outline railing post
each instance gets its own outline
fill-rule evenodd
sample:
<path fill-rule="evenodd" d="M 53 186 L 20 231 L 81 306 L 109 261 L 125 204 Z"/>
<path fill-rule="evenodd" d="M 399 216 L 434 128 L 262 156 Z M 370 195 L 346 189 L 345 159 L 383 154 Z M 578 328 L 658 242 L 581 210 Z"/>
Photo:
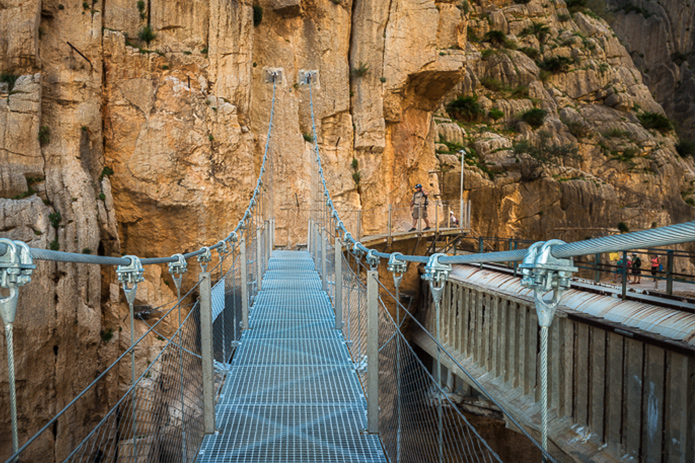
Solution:
<path fill-rule="evenodd" d="M 261 291 L 262 287 L 263 263 L 263 247 L 262 242 L 261 231 L 258 226 L 256 229 L 256 266 L 256 270 L 257 292 Z"/>
<path fill-rule="evenodd" d="M 596 283 L 600 282 L 600 265 L 601 255 L 600 253 L 596 253 L 594 257 L 594 268 L 595 272 L 594 279 Z"/>
<path fill-rule="evenodd" d="M 624 301 L 626 299 L 627 285 L 627 251 L 623 251 L 622 258 L 623 256 L 622 264 L 621 287 L 622 285 L 621 293 L 621 297 Z"/>
<path fill-rule="evenodd" d="M 666 291 L 668 295 L 673 295 L 673 279 L 674 257 L 674 250 L 667 250 L 667 272 L 666 279 L 667 277 L 666 286 Z"/>
<path fill-rule="evenodd" d="M 212 320 L 211 287 L 211 278 L 209 272 L 205 271 L 199 274 L 200 290 L 200 309 L 202 368 L 203 396 L 203 407 L 204 429 L 205 434 L 211 434 L 215 432 L 214 381 L 213 349 L 212 334 L 213 325 Z"/>
<path fill-rule="evenodd" d="M 241 279 L 242 303 L 242 329 L 245 330 L 249 328 L 249 307 L 248 280 L 246 239 L 244 236 L 240 242 L 239 248 L 240 252 Z"/>
<path fill-rule="evenodd" d="M 342 246 L 339 238 L 337 232 L 336 233 L 334 247 L 335 269 L 335 295 L 334 299 L 335 315 L 335 328 L 342 331 L 342 319 L 343 321 L 342 308 L 343 303 L 342 296 L 342 287 L 343 283 L 342 270 Z"/>
<path fill-rule="evenodd" d="M 321 266 L 322 288 L 323 291 L 328 291 L 328 286 L 327 257 L 327 234 L 325 228 L 320 231 L 321 240 L 320 238 L 321 248 Z"/>
<path fill-rule="evenodd" d="M 379 377 L 378 340 L 378 270 L 372 268 L 367 273 L 367 304 L 368 308 L 367 319 L 367 378 L 368 420 L 368 433 L 379 433 L 379 390 L 378 381 Z"/>
<path fill-rule="evenodd" d="M 479 237 L 479 253 L 481 253 L 481 255 L 484 251 L 484 242 L 483 237 Z M 481 261 L 480 266 L 481 270 L 483 268 L 483 264 Z"/>

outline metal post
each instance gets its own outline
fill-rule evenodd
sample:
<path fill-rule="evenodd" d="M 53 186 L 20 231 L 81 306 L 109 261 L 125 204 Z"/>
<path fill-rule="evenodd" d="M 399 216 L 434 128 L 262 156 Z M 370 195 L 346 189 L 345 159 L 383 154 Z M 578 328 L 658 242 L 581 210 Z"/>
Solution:
<path fill-rule="evenodd" d="M 439 232 L 439 221 L 438 217 L 439 207 L 438 201 L 434 201 L 435 213 L 435 231 L 437 235 Z M 435 246 L 436 246 L 436 237 L 435 239 Z M 436 251 L 436 247 L 435 247 L 435 251 Z"/>
<path fill-rule="evenodd" d="M 600 266 L 601 254 L 596 252 L 594 260 L 594 269 L 595 273 L 594 278 L 595 282 L 598 283 L 600 282 Z"/>
<path fill-rule="evenodd" d="M 668 295 L 673 295 L 673 279 L 674 257 L 674 250 L 667 250 L 667 272 L 666 279 L 667 277 L 666 286 L 666 290 Z"/>
<path fill-rule="evenodd" d="M 322 291 L 328 291 L 328 284 L 327 261 L 327 233 L 325 228 L 320 232 L 321 240 L 321 261 Z"/>
<path fill-rule="evenodd" d="M 463 230 L 464 218 L 464 205 L 463 201 L 464 179 L 464 163 L 466 151 L 462 149 L 458 152 L 461 156 L 461 161 L 460 184 L 460 210 L 459 217 L 461 229 Z"/>
<path fill-rule="evenodd" d="M 378 270 L 372 269 L 367 272 L 367 303 L 368 307 L 367 330 L 367 359 L 368 363 L 367 368 L 368 430 L 369 433 L 379 433 L 379 392 L 378 381 L 379 377 L 378 340 Z"/>
<path fill-rule="evenodd" d="M 211 434 L 215 432 L 215 407 L 213 350 L 212 331 L 213 327 L 212 320 L 211 285 L 211 278 L 209 272 L 201 272 L 199 275 L 200 289 L 200 303 L 201 343 L 202 365 L 204 430 L 205 434 Z"/>
<path fill-rule="evenodd" d="M 516 261 L 513 262 L 513 267 L 514 271 L 513 276 L 516 277 L 518 273 L 518 262 Z M 517 250 L 518 248 L 518 241 L 514 240 L 514 250 Z"/>
<path fill-rule="evenodd" d="M 261 291 L 262 287 L 262 274 L 263 272 L 262 265 L 263 260 L 262 255 L 263 246 L 262 243 L 261 230 L 257 226 L 256 231 L 256 253 L 256 271 L 257 291 Z"/>
<path fill-rule="evenodd" d="M 479 237 L 479 253 L 483 254 L 482 253 L 484 252 L 484 242 L 482 237 Z M 483 264 L 481 261 L 480 266 L 481 270 L 483 268 Z"/>
<path fill-rule="evenodd" d="M 388 236 L 387 243 L 389 247 L 392 245 L 392 205 L 388 205 Z"/>
<path fill-rule="evenodd" d="M 624 300 L 626 299 L 627 285 L 627 251 L 623 251 L 622 272 L 622 279 L 621 283 L 622 287 L 621 294 L 622 299 Z"/>
<path fill-rule="evenodd" d="M 247 330 L 249 327 L 249 309 L 248 286 L 247 255 L 246 241 L 244 237 L 240 243 L 239 247 L 240 251 L 241 279 L 242 312 L 242 329 Z"/>
<path fill-rule="evenodd" d="M 511 238 L 509 238 L 508 249 L 510 251 L 514 250 L 513 249 L 513 243 Z M 511 261 L 507 263 L 510 268 L 515 267 L 515 262 Z"/>
<path fill-rule="evenodd" d="M 335 314 L 335 328 L 341 331 L 343 318 L 342 311 L 342 287 L 343 283 L 342 270 L 342 246 L 336 233 L 334 247 L 335 269 L 335 296 L 334 300 Z"/>

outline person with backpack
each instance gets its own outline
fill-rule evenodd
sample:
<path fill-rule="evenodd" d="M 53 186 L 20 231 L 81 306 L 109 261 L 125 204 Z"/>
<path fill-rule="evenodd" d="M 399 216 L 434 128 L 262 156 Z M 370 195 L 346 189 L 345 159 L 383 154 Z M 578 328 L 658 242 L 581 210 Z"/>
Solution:
<path fill-rule="evenodd" d="M 411 202 L 411 208 L 413 221 L 413 225 L 409 232 L 416 231 L 419 218 L 424 219 L 426 227 L 424 231 L 430 230 L 430 227 L 427 214 L 428 199 L 427 194 L 423 189 L 421 184 L 417 184 Z"/>
<path fill-rule="evenodd" d="M 631 266 L 633 278 L 633 284 L 641 284 L 641 271 L 642 261 L 636 253 L 633 253 L 632 256 L 632 266 Z"/>

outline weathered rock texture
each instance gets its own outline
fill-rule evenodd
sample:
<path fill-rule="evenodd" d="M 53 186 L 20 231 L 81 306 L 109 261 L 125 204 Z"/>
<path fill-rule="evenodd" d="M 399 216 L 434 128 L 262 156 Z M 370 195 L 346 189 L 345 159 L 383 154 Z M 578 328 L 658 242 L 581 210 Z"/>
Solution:
<path fill-rule="evenodd" d="M 281 69 L 270 149 L 269 190 L 278 227 L 278 245 L 305 243 L 306 221 L 317 191 L 311 143 L 310 89 L 297 81 L 300 70 L 319 70 L 312 94 L 325 171 L 335 201 L 352 229 L 360 222 L 365 234 L 384 229 L 388 204 L 407 208 L 413 183 L 419 183 L 446 199 L 458 199 L 458 145 L 476 149 L 466 170 L 466 193 L 473 201 L 475 231 L 488 235 L 581 238 L 626 222 L 632 229 L 689 220 L 693 201 L 692 165 L 675 156 L 673 136 L 643 129 L 636 116 L 641 111 L 661 112 L 629 56 L 605 23 L 579 13 L 572 20 L 564 7 L 533 0 L 524 6 L 501 1 L 474 6 L 459 0 L 259 0 L 255 14 L 251 0 L 137 1 L 3 0 L 0 7 L 0 195 L 0 235 L 27 241 L 31 246 L 106 255 L 135 254 L 145 257 L 192 250 L 226 236 L 246 208 L 266 141 L 272 86 L 265 79 L 267 69 Z M 112 268 L 41 263 L 30 287 L 23 289 L 16 327 L 21 440 L 25 440 L 125 348 L 131 334 Z M 105 399 L 61 423 L 40 441 L 41 458 L 62 457 L 72 442 L 119 393 L 115 383 L 102 394 Z M 442 104 L 462 94 L 478 94 L 484 114 L 497 107 L 503 117 L 462 123 L 451 120 Z M 159 268 L 150 270 L 139 294 L 142 303 L 156 305 L 173 297 Z M 562 72 L 545 75 L 520 47 L 538 49 L 538 60 L 560 55 L 572 60 Z M 540 129 L 518 122 L 521 113 L 535 107 L 549 111 Z M 517 46 L 466 40 L 499 29 Z M 0 365 L 0 403 L 7 404 L 7 379 L 4 358 Z M 9 432 L 0 433 L 0 457 L 9 453 Z M 522 35 L 534 22 L 549 28 Z M 9 429 L 9 416 L 0 413 L 0 429 Z"/>
<path fill-rule="evenodd" d="M 655 98 L 677 125 L 683 138 L 691 141 L 695 139 L 695 57 L 695 3 L 691 0 L 611 0 L 607 2 L 608 10 L 604 15 L 608 20 L 618 36 L 627 49 Z"/>

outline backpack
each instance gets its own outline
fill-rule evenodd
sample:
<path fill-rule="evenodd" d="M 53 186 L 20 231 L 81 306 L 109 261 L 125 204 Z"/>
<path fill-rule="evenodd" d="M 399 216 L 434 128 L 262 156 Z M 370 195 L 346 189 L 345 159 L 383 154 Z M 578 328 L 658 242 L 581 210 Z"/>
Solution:
<path fill-rule="evenodd" d="M 642 264 L 641 258 L 637 257 L 633 260 L 633 267 L 637 268 L 641 268 Z"/>

